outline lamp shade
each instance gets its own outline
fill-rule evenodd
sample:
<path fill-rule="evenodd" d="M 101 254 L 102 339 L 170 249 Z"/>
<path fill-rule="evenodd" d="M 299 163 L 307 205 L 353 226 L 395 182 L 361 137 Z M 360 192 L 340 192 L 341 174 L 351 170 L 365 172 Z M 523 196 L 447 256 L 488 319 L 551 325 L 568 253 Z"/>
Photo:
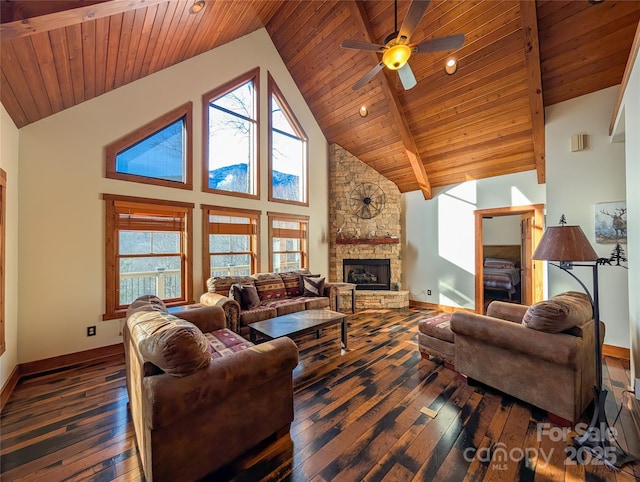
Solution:
<path fill-rule="evenodd" d="M 406 45 L 402 44 L 396 44 L 385 51 L 382 58 L 382 62 L 391 70 L 397 70 L 401 68 L 406 64 L 410 57 L 412 52 L 410 47 Z"/>
<path fill-rule="evenodd" d="M 572 226 L 562 225 L 547 228 L 539 244 L 532 257 L 535 260 L 557 261 L 561 262 L 566 261 L 596 261 L 598 256 L 579 226 Z"/>

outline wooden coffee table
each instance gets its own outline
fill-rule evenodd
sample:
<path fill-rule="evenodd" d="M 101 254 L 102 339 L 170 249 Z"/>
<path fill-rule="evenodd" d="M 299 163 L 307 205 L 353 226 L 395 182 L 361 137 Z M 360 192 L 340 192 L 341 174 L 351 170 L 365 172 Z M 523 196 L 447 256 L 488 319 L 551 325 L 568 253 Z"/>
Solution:
<path fill-rule="evenodd" d="M 250 340 L 255 343 L 259 336 L 269 339 L 277 338 L 286 336 L 293 337 L 314 332 L 318 334 L 321 329 L 336 324 L 341 324 L 341 339 L 343 348 L 347 349 L 347 318 L 346 314 L 328 310 L 318 309 L 302 311 L 280 316 L 267 320 L 249 324 L 250 334 Z"/>

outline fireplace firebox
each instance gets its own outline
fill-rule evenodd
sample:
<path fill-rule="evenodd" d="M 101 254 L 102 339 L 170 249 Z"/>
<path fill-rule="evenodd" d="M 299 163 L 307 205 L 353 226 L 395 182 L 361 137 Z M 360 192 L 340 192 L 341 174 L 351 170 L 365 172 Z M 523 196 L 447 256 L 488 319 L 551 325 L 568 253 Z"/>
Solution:
<path fill-rule="evenodd" d="M 356 284 L 356 290 L 390 290 L 390 259 L 343 259 L 343 281 Z"/>

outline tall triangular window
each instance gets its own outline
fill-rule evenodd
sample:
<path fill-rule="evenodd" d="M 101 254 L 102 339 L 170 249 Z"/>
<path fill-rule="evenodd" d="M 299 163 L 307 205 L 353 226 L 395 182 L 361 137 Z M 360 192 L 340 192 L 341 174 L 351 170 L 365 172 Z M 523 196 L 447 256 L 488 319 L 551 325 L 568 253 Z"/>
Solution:
<path fill-rule="evenodd" d="M 308 205 L 308 139 L 273 78 L 269 74 L 269 196 L 269 200 L 295 204 Z"/>

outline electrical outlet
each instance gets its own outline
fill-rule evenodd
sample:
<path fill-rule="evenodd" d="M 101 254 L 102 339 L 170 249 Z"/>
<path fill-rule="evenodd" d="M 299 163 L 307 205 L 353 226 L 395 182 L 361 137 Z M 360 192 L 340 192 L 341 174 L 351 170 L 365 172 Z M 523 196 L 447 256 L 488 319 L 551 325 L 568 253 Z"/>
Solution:
<path fill-rule="evenodd" d="M 430 296 L 431 296 L 432 292 L 431 294 L 431 290 L 427 290 L 427 295 Z"/>
<path fill-rule="evenodd" d="M 95 336 L 96 334 L 96 326 L 91 326 L 87 327 L 87 336 Z"/>

